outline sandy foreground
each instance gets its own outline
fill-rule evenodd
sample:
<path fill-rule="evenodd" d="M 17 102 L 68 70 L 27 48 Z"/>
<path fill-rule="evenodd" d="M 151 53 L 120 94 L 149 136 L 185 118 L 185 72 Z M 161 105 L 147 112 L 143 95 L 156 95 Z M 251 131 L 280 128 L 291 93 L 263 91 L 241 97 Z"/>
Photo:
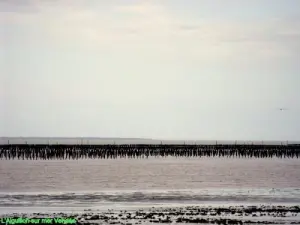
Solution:
<path fill-rule="evenodd" d="M 41 213 L 23 214 L 17 213 L 2 215 L 0 217 L 1 224 L 6 224 L 7 218 L 30 218 L 36 219 L 34 223 L 27 222 L 27 224 L 43 224 L 39 218 L 73 218 L 75 222 L 65 220 L 65 224 L 81 224 L 86 225 L 97 224 L 120 224 L 124 225 L 145 224 L 183 224 L 190 223 L 213 224 L 300 224 L 300 206 L 263 206 L 230 206 L 224 207 L 202 206 L 169 207 L 153 207 L 149 209 L 127 210 L 118 210 L 94 211 L 90 209 L 86 210 L 82 213 L 53 213 L 49 214 Z M 51 224 L 64 224 L 62 220 L 58 222 L 53 219 Z"/>

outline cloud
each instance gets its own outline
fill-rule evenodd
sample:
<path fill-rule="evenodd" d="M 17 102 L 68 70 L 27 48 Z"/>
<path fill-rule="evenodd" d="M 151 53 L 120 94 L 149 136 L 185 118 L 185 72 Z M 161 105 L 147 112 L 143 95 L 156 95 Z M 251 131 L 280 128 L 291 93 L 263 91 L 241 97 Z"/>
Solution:
<path fill-rule="evenodd" d="M 237 123 L 235 117 L 242 115 L 239 121 L 246 120 L 253 115 L 259 116 L 255 106 L 259 108 L 272 106 L 282 102 L 292 106 L 297 93 L 295 67 L 299 53 L 299 35 L 300 19 L 296 17 L 266 18 L 260 21 L 254 20 L 229 20 L 226 16 L 221 20 L 188 15 L 182 16 L 158 1 L 116 1 L 93 0 L 89 1 L 52 1 L 24 0 L 20 5 L 15 1 L 1 1 L 0 30 L 4 35 L 1 52 L 6 51 L 4 56 L 8 63 L 2 67 L 11 86 L 6 85 L 8 90 L 0 101 L 6 105 L 7 111 L 4 116 L 13 118 L 20 117 L 10 129 L 17 130 L 17 124 L 30 117 L 28 124 L 39 116 L 41 122 L 49 120 L 45 117 L 60 118 L 62 122 L 71 115 L 80 119 L 84 125 L 87 117 L 91 116 L 90 124 L 102 123 L 108 119 L 113 120 L 122 117 L 126 124 L 133 121 L 146 127 L 157 122 L 157 117 L 162 124 L 166 121 L 171 127 L 181 122 L 183 133 L 187 123 L 195 124 L 195 131 L 205 123 L 220 123 L 216 118 L 223 118 L 224 127 L 232 127 L 229 123 Z M 151 124 L 144 125 L 145 115 L 151 115 Z M 117 129 L 118 125 L 112 128 L 110 121 L 107 129 Z M 211 131 L 213 134 L 220 125 L 217 124 Z"/>
<path fill-rule="evenodd" d="M 300 18 L 281 18 L 258 21 L 242 22 L 226 20 L 197 19 L 183 18 L 169 11 L 165 5 L 152 1 L 140 1 L 128 4 L 118 4 L 108 7 L 99 1 L 91 6 L 79 0 L 67 1 L 44 1 L 28 0 L 16 5 L 16 1 L 1 1 L 3 8 L 8 8 L 7 12 L 1 15 L 2 23 L 11 24 L 19 24 L 33 28 L 39 31 L 39 35 L 45 39 L 59 45 L 73 45 L 94 48 L 112 48 L 122 50 L 131 48 L 137 52 L 143 52 L 151 46 L 163 55 L 168 54 L 171 58 L 186 54 L 192 59 L 211 60 L 228 60 L 240 57 L 251 57 L 256 60 L 290 56 L 300 49 L 298 41 L 300 37 Z M 102 6 L 106 9 L 99 11 Z"/>

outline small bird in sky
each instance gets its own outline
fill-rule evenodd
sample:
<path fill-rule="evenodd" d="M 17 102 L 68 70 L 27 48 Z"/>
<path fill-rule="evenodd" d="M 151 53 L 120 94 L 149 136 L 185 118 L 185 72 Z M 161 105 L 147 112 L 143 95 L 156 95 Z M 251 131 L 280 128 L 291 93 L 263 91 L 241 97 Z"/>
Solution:
<path fill-rule="evenodd" d="M 286 108 L 279 108 L 280 111 L 288 110 Z"/>

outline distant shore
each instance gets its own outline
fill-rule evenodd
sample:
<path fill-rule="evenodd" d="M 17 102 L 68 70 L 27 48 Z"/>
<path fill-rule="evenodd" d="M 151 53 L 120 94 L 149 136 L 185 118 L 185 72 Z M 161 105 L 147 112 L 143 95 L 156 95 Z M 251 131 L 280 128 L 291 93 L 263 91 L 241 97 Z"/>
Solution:
<path fill-rule="evenodd" d="M 261 144 L 270 145 L 279 145 L 296 144 L 300 144 L 300 140 L 248 140 L 221 140 L 216 139 L 208 140 L 195 139 L 191 140 L 187 140 L 181 139 L 182 140 L 173 139 L 175 140 L 167 139 L 163 139 L 141 138 L 129 138 L 107 137 L 0 137 L 0 145 L 11 144 L 42 144 L 40 145 L 49 144 L 53 145 L 58 144 L 64 145 L 65 144 L 75 145 L 79 145 L 118 144 L 151 144 L 155 145 L 160 144 L 174 144 L 179 145 L 183 144 L 192 145 L 196 144 L 199 145 L 205 145 L 226 144 L 233 145 L 231 144 L 250 145 L 254 144 L 257 145 L 263 145 Z"/>

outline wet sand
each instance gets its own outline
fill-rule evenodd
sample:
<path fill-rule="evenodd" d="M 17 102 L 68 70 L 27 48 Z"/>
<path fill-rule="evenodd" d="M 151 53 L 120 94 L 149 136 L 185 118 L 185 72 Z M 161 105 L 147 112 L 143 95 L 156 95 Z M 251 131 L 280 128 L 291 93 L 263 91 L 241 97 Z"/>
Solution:
<path fill-rule="evenodd" d="M 151 209 L 127 210 L 119 210 L 95 211 L 89 209 L 82 213 L 71 214 L 61 213 L 43 214 L 45 213 L 21 214 L 16 214 L 2 215 L 0 218 L 10 217 L 47 218 L 74 218 L 77 220 L 77 224 L 87 225 L 96 224 L 120 224 L 124 225 L 147 224 L 183 224 L 190 223 L 213 224 L 300 224 L 300 205 L 290 206 L 263 206 L 224 206 L 220 207 L 206 206 L 167 207 L 152 207 Z"/>

